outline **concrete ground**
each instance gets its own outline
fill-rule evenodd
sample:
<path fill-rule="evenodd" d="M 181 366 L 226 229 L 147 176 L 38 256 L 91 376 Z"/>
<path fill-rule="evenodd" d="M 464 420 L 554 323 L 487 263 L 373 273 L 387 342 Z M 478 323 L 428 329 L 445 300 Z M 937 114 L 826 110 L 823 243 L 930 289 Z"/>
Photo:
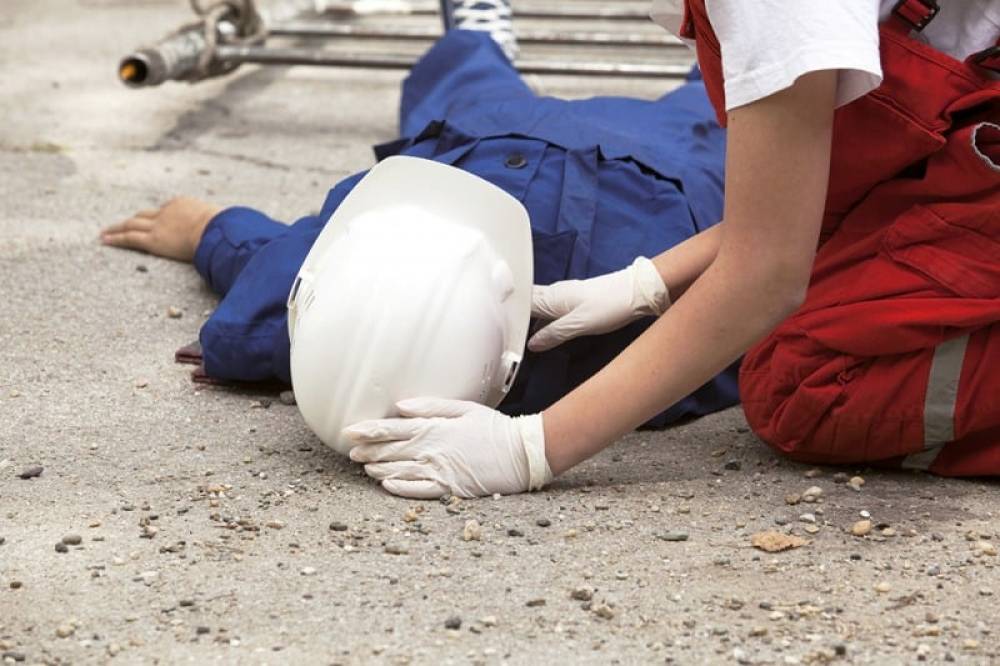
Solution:
<path fill-rule="evenodd" d="M 154 39 L 188 17 L 181 0 L 5 0 L 0 8 L 0 491 L 0 659 L 13 663 L 512 663 L 880 663 L 1000 662 L 998 485 L 869 470 L 813 470 L 781 460 L 753 437 L 737 409 L 664 432 L 634 434 L 537 494 L 493 500 L 418 503 L 387 496 L 349 463 L 320 447 L 291 406 L 259 407 L 262 396 L 198 388 L 172 359 L 174 348 L 195 338 L 213 299 L 188 266 L 98 246 L 98 228 L 180 192 L 252 206 L 289 218 L 316 209 L 332 182 L 372 162 L 368 145 L 393 138 L 399 73 L 246 68 L 233 77 L 208 83 L 129 92 L 113 79 L 116 59 L 134 45 Z M 578 95 L 613 91 L 655 96 L 666 84 L 546 79 L 546 91 Z M 752 534 L 771 529 L 808 539 L 803 547 L 773 555 L 751 547 Z M 875 527 L 863 537 L 848 531 L 868 511 Z M 823 491 L 816 502 L 786 503 L 814 485 Z M 480 540 L 462 539 L 469 519 L 481 524 Z M 34 464 L 45 468 L 36 479 L 18 478 Z M 853 489 L 837 471 L 866 481 Z"/>

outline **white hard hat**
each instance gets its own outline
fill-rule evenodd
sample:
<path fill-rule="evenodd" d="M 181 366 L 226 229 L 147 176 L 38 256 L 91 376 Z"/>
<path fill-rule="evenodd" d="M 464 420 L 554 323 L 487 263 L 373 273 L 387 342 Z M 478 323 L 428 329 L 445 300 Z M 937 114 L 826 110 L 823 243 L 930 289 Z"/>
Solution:
<path fill-rule="evenodd" d="M 359 182 L 334 213 L 303 263 L 288 299 L 291 377 L 298 407 L 309 426 L 325 444 L 345 455 L 353 444 L 340 434 L 343 428 L 363 420 L 394 416 L 396 401 L 424 395 L 474 401 L 491 406 L 499 404 L 513 383 L 527 338 L 533 278 L 531 232 L 527 211 L 515 198 L 481 178 L 451 166 L 419 158 L 396 156 L 379 163 Z"/>

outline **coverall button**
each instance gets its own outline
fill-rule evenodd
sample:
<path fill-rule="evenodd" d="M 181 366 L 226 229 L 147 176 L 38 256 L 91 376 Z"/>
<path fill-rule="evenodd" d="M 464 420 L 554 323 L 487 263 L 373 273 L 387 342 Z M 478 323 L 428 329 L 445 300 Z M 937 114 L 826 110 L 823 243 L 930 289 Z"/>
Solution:
<path fill-rule="evenodd" d="M 512 153 L 506 157 L 505 163 L 506 167 L 513 169 L 521 169 L 527 165 L 527 160 L 523 154 L 519 153 Z"/>

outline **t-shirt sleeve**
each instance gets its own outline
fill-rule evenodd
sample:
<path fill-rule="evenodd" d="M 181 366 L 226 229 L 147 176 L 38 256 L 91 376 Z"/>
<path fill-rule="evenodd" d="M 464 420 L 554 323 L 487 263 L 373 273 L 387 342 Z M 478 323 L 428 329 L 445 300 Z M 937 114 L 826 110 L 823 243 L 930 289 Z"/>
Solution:
<path fill-rule="evenodd" d="M 837 70 L 839 75 L 836 105 L 842 106 L 866 94 L 880 85 L 882 78 L 879 50 L 878 20 L 879 0 L 846 0 L 834 2 L 826 0 L 706 0 L 706 7 L 721 48 L 727 110 L 748 104 L 789 87 L 801 76 L 813 71 Z"/>

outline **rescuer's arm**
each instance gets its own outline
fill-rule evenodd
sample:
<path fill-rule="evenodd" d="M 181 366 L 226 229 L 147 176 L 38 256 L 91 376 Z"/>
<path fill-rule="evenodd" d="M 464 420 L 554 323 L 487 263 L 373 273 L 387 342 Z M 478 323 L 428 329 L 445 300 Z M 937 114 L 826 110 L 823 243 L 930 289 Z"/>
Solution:
<path fill-rule="evenodd" d="M 807 288 L 820 229 L 827 188 L 837 76 L 835 71 L 819 71 L 803 76 L 790 88 L 729 112 L 725 220 L 716 257 L 676 303 L 612 363 L 544 413 L 547 458 L 555 475 L 582 461 L 705 383 L 762 338 L 801 304 Z"/>

